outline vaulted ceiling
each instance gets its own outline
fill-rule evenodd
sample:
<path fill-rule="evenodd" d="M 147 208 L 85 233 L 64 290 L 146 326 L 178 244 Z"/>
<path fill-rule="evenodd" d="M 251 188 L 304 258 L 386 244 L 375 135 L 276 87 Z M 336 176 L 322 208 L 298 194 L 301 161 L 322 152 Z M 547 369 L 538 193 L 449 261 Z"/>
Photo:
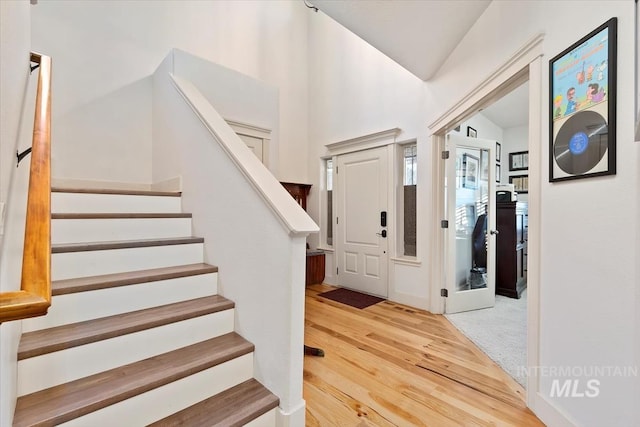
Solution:
<path fill-rule="evenodd" d="M 312 4 L 421 79 L 430 80 L 488 6 L 492 0 L 361 0 L 357 1 L 309 0 Z"/>
<path fill-rule="evenodd" d="M 490 4 L 490 0 L 307 0 L 307 4 L 313 5 L 421 79 L 426 81 L 433 77 L 462 39 Z M 528 121 L 528 85 L 523 85 L 484 110 L 483 114 L 498 126 L 506 128 L 526 125 Z"/>

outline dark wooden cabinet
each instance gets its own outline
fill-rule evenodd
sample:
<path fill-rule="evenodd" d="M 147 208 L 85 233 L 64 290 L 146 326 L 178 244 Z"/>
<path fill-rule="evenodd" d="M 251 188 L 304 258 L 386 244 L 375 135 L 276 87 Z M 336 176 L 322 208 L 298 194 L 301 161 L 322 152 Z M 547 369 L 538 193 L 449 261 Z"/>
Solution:
<path fill-rule="evenodd" d="M 522 292 L 526 287 L 527 217 L 527 203 L 505 202 L 496 204 L 496 226 L 499 233 L 496 240 L 496 294 L 514 298 L 520 298 Z"/>
<path fill-rule="evenodd" d="M 319 250 L 314 250 L 314 251 L 307 249 L 306 260 L 306 285 L 323 283 L 325 276 L 325 255 L 323 251 Z M 283 186 L 291 195 L 302 208 L 306 211 L 307 203 L 307 198 L 311 188 L 311 184 L 306 184 L 286 182 L 280 182 Z"/>
<path fill-rule="evenodd" d="M 306 204 L 308 195 L 312 185 L 310 184 L 293 183 L 287 182 L 281 182 L 281 184 L 291 195 L 306 212 Z"/>
<path fill-rule="evenodd" d="M 319 250 L 313 251 L 307 249 L 306 260 L 306 285 L 318 284 L 322 283 L 325 277 L 325 255 L 323 251 Z"/>

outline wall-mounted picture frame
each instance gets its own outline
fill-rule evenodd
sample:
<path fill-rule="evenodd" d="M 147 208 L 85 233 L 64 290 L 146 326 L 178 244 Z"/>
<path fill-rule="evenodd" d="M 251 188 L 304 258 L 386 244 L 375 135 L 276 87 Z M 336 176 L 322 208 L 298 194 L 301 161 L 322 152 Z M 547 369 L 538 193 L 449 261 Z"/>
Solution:
<path fill-rule="evenodd" d="M 477 138 L 477 133 L 476 129 L 473 128 L 469 126 L 467 126 L 467 135 L 468 137 Z"/>
<path fill-rule="evenodd" d="M 500 164 L 496 164 L 496 182 L 499 183 L 501 182 L 501 166 Z"/>
<path fill-rule="evenodd" d="M 483 181 L 488 182 L 489 178 L 489 151 L 484 149 L 482 149 L 480 153 L 481 154 L 480 161 L 480 170 L 481 168 L 480 179 Z"/>
<path fill-rule="evenodd" d="M 463 172 L 462 181 L 462 187 L 469 189 L 478 189 L 478 184 L 480 169 L 480 163 L 478 157 L 467 154 L 463 154 L 463 163 L 462 168 Z"/>
<path fill-rule="evenodd" d="M 613 18 L 582 38 L 549 61 L 550 90 L 549 95 L 549 117 L 550 121 L 549 138 L 550 143 L 549 170 L 549 181 L 553 182 L 616 174 L 616 102 L 617 18 Z"/>
<path fill-rule="evenodd" d="M 513 171 L 528 170 L 528 151 L 522 151 L 518 152 L 509 153 L 509 171 Z"/>
<path fill-rule="evenodd" d="M 514 175 L 509 177 L 509 183 L 514 185 L 514 189 L 517 193 L 524 194 L 528 193 L 528 175 Z"/>
<path fill-rule="evenodd" d="M 497 162 L 501 162 L 501 144 L 497 142 L 496 143 L 496 160 Z"/>

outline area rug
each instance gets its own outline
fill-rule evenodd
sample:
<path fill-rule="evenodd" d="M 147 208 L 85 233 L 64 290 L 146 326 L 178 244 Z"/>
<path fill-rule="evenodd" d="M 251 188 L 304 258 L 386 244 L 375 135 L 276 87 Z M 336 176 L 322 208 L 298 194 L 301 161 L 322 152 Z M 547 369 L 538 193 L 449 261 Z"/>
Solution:
<path fill-rule="evenodd" d="M 336 289 L 319 294 L 317 295 L 343 304 L 345 304 L 360 309 L 365 308 L 380 302 L 385 301 L 385 299 L 365 294 L 355 291 L 343 288 Z"/>

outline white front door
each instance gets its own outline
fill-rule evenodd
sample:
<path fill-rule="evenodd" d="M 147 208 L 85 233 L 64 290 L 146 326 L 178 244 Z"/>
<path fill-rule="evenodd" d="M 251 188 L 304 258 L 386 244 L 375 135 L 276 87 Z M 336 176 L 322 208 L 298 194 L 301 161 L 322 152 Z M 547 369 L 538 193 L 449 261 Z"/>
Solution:
<path fill-rule="evenodd" d="M 495 207 L 496 165 L 495 155 L 496 147 L 495 141 L 464 137 L 449 133 L 446 138 L 446 148 L 449 152 L 449 157 L 446 161 L 445 191 L 446 199 L 445 207 L 448 224 L 446 231 L 446 288 L 449 294 L 445 300 L 445 313 L 451 313 L 493 307 L 495 303 L 495 247 L 496 211 Z"/>
<path fill-rule="evenodd" d="M 386 297 L 388 293 L 388 240 L 386 223 L 390 218 L 382 219 L 388 212 L 388 172 L 387 147 L 374 149 L 342 155 L 337 158 L 337 169 L 335 174 L 337 181 L 337 213 L 335 234 L 337 238 L 336 246 L 338 275 L 337 282 L 341 286 L 369 294 Z"/>

